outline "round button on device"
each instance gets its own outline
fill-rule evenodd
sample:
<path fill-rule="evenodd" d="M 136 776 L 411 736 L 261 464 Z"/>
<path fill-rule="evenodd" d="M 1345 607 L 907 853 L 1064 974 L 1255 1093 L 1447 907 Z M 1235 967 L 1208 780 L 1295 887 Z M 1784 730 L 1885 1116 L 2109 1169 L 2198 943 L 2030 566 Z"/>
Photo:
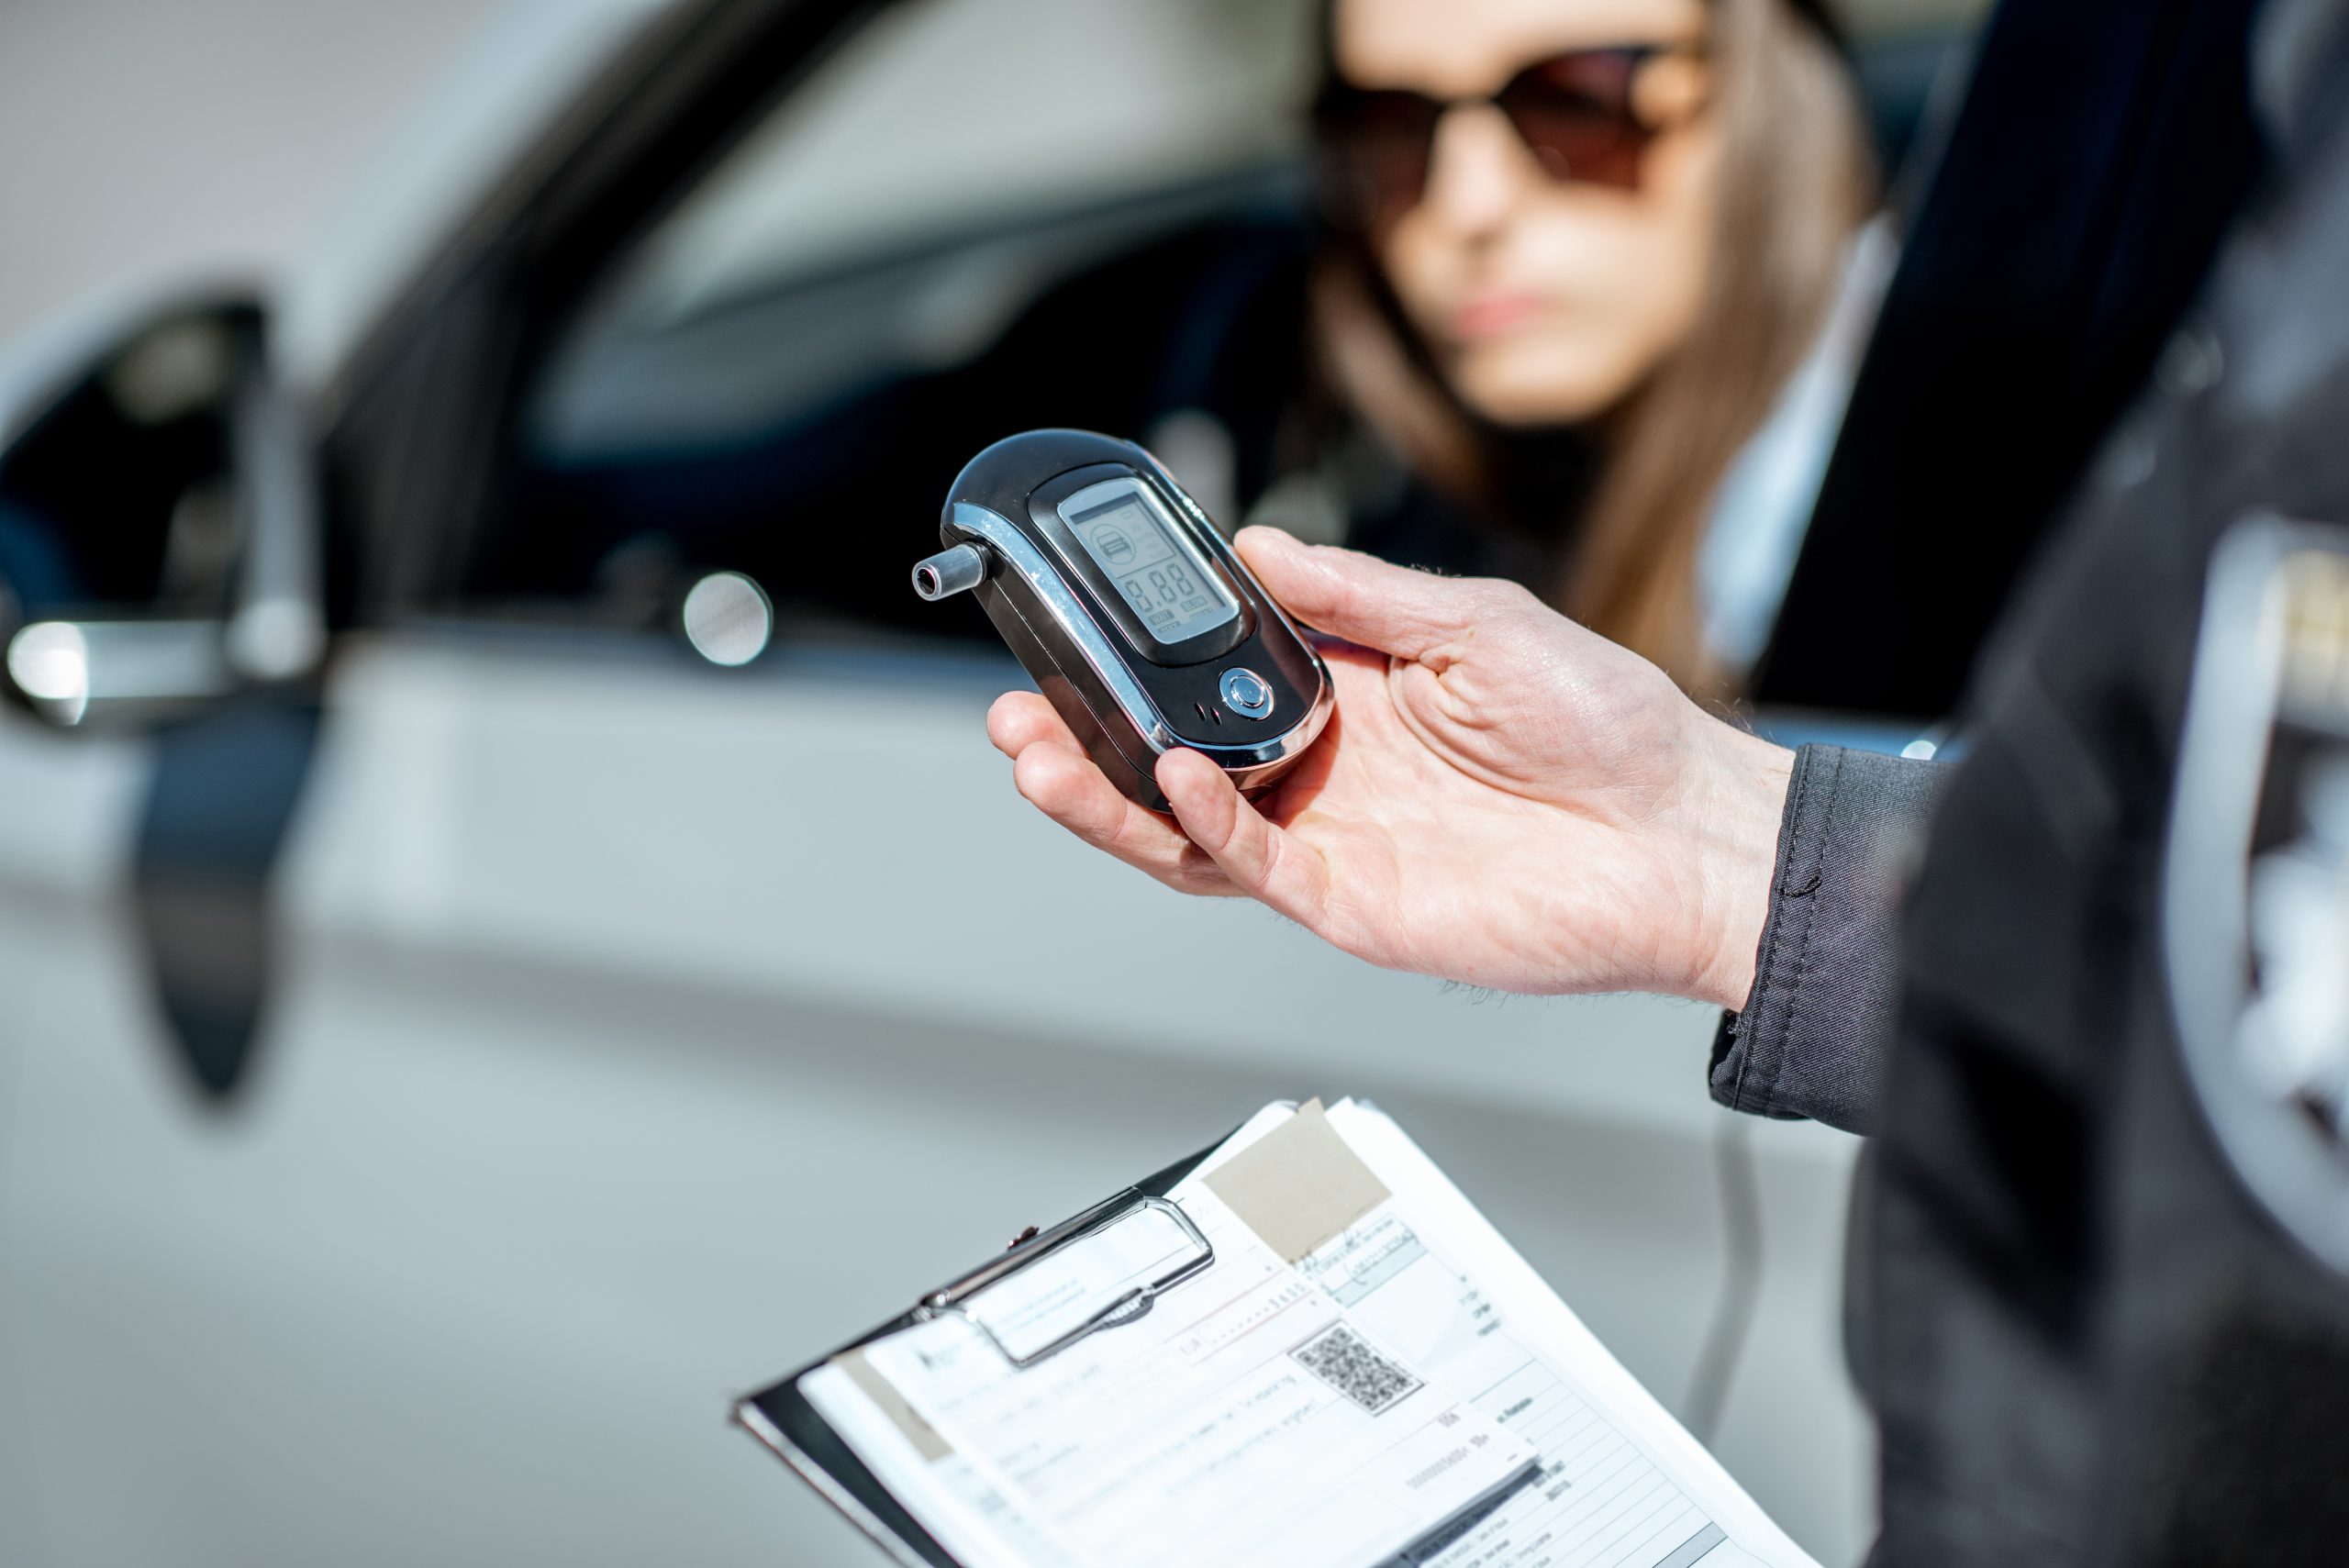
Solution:
<path fill-rule="evenodd" d="M 1219 694 L 1223 704 L 1245 718 L 1263 719 L 1272 714 L 1275 699 L 1272 688 L 1260 675 L 1245 668 L 1236 667 L 1223 672 L 1219 684 Z"/>

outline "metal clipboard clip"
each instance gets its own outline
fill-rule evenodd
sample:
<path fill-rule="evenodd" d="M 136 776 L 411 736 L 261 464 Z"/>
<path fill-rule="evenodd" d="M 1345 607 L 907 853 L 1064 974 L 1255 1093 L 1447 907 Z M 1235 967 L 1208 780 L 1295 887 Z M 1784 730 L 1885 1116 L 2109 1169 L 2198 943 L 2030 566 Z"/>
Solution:
<path fill-rule="evenodd" d="M 1214 1248 L 1180 1206 L 1169 1199 L 1130 1188 L 1015 1246 L 1005 1256 L 923 1297 L 913 1314 L 922 1321 L 952 1313 L 976 1327 L 1016 1369 L 1026 1370 L 1096 1331 L 1131 1323 L 1148 1312 L 1161 1295 L 1211 1265 Z"/>

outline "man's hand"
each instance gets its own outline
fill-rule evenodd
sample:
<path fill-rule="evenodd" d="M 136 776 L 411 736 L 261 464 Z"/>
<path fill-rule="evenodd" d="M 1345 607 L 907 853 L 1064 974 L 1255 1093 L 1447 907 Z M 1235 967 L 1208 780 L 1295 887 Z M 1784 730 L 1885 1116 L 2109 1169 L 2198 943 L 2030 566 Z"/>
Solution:
<path fill-rule="evenodd" d="M 1020 793 L 1079 837 L 1186 893 L 1253 896 L 1342 949 L 1379 964 L 1516 993 L 1654 990 L 1739 1007 L 1750 990 L 1792 754 L 1704 715 L 1656 667 L 1547 608 L 1521 588 L 1495 581 L 1446 579 L 1252 528 L 1235 541 L 1249 566 L 1292 617 L 1355 645 L 1324 649 L 1336 687 L 1337 714 L 1312 750 L 1257 806 L 1243 800 L 1214 763 L 1186 750 L 1162 757 L 1155 774 L 1175 814 L 1173 823 L 1130 802 L 1088 761 L 1048 702 L 1035 693 L 1008 693 L 989 712 L 989 737 L 1012 759 Z"/>

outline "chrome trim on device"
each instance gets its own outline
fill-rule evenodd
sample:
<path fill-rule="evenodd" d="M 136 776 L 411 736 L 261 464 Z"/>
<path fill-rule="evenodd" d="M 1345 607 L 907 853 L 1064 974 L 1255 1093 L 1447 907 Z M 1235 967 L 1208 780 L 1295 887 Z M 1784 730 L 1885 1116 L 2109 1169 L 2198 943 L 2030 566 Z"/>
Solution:
<path fill-rule="evenodd" d="M 1325 672 L 1316 696 L 1302 722 L 1266 741 L 1252 746 L 1222 746 L 1193 743 L 1186 748 L 1212 755 L 1235 776 L 1234 783 L 1244 789 L 1249 784 L 1246 774 L 1279 763 L 1307 750 L 1319 736 L 1334 708 L 1334 695 Z"/>
<path fill-rule="evenodd" d="M 952 526 L 986 541 L 1009 569 L 1019 574 L 1122 707 L 1152 750 L 1162 754 L 1179 744 L 1165 719 L 1108 641 L 1097 623 L 1085 612 L 1062 577 L 1039 549 L 1016 525 L 989 509 L 960 501 L 952 506 Z"/>
<path fill-rule="evenodd" d="M 1310 643 L 1267 595 L 1263 603 L 1308 651 L 1319 680 L 1319 690 L 1300 723 L 1264 741 L 1241 745 L 1195 743 L 1180 740 L 1095 621 L 1038 546 L 1014 524 L 992 510 L 962 501 L 952 506 L 951 526 L 984 541 L 997 551 L 1006 567 L 1022 577 L 1065 635 L 1134 722 L 1145 744 L 1157 755 L 1179 748 L 1207 753 L 1235 776 L 1235 784 L 1247 788 L 1250 774 L 1285 762 L 1306 750 L 1319 735 L 1335 706 L 1328 670 Z M 1244 569 L 1206 517 L 1153 461 L 1153 471 L 1164 481 L 1204 535 L 1206 546 L 1243 574 Z"/>
<path fill-rule="evenodd" d="M 1260 720 L 1270 717 L 1275 706 L 1275 694 L 1269 684 L 1254 672 L 1240 665 L 1224 670 L 1219 679 L 1219 693 L 1224 704 L 1244 717 Z M 1244 695 L 1252 691 L 1256 695 Z"/>
<path fill-rule="evenodd" d="M 1261 595 L 1264 605 L 1308 652 L 1319 681 L 1319 690 L 1303 721 L 1264 747 L 1266 762 L 1278 762 L 1305 750 L 1318 738 L 1334 708 L 1334 692 L 1328 667 L 1304 629 L 1298 627 L 1268 593 Z M 1253 581 L 1221 532 L 1189 494 L 1153 455 L 1139 448 L 1150 468 L 1197 528 L 1209 550 L 1221 558 L 1228 568 Z M 1211 752 L 1243 750 L 1204 746 L 1197 749 Z M 1245 779 L 1234 781 L 1245 787 Z"/>

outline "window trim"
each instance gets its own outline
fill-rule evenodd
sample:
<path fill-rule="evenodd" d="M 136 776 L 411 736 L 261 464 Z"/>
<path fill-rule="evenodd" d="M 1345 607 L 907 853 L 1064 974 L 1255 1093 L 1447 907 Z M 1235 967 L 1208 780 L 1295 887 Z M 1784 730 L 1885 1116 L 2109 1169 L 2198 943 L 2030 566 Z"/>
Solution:
<path fill-rule="evenodd" d="M 578 96 L 378 321 L 314 407 L 327 495 L 330 622 L 337 627 L 388 625 L 446 605 L 489 522 L 510 499 L 511 459 L 532 377 L 590 290 L 766 112 L 808 80 L 835 49 L 900 0 L 702 0 L 654 23 Z"/>

